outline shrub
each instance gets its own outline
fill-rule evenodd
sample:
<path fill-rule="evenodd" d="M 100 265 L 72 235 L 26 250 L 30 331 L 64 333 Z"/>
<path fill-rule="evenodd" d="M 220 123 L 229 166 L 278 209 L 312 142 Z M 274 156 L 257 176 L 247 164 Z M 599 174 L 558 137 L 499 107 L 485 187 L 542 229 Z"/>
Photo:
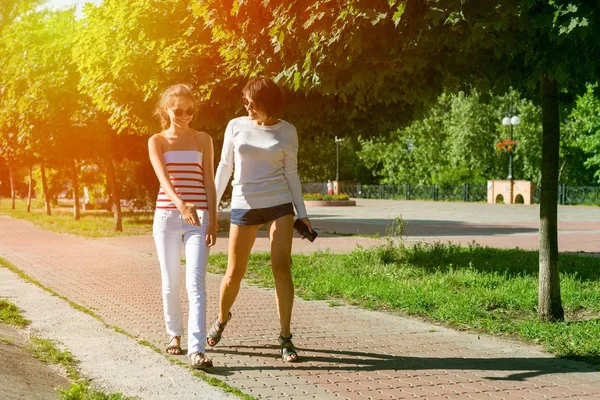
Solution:
<path fill-rule="evenodd" d="M 350 197 L 346 194 L 332 195 L 326 195 L 319 193 L 304 193 L 303 196 L 304 200 L 311 201 L 348 201 Z"/>

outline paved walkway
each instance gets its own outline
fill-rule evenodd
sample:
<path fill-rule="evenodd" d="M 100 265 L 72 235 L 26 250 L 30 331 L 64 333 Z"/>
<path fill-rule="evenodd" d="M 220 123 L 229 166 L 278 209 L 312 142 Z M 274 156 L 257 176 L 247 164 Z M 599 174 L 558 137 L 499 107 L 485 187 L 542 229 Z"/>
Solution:
<path fill-rule="evenodd" d="M 234 316 L 221 343 L 211 354 L 216 364 L 213 374 L 251 395 L 262 398 L 326 399 L 479 398 L 600 398 L 600 373 L 581 363 L 553 358 L 530 347 L 513 342 L 463 333 L 386 313 L 366 311 L 350 307 L 330 307 L 324 302 L 295 301 L 293 332 L 304 362 L 292 365 L 282 363 L 275 341 L 278 325 L 272 290 L 245 286 L 242 290 L 233 310 Z M 165 340 L 160 293 L 160 275 L 150 237 L 118 238 L 95 240 L 44 231 L 27 222 L 0 217 L 0 255 L 42 283 L 75 302 L 91 308 L 108 322 L 161 347 Z M 342 232 L 343 227 L 367 235 L 369 229 L 379 232 L 393 218 L 400 215 L 409 222 L 408 236 L 439 240 L 474 239 L 467 233 L 470 228 L 484 238 L 507 238 L 507 245 L 522 245 L 524 236 L 535 236 L 535 208 L 477 204 L 406 202 L 377 202 L 375 207 L 366 200 L 353 210 L 330 209 L 308 209 L 322 235 L 315 244 L 295 239 L 294 250 L 306 251 L 330 244 L 335 250 L 354 249 L 357 242 L 377 243 L 376 239 L 329 235 L 324 232 Z M 578 207 L 561 211 L 561 251 L 598 251 L 598 224 L 600 213 L 596 208 Z M 207 278 L 209 319 L 215 316 L 220 276 L 210 274 Z M 564 237 L 578 238 L 566 247 Z M 265 247 L 266 237 L 257 241 L 257 247 Z"/>

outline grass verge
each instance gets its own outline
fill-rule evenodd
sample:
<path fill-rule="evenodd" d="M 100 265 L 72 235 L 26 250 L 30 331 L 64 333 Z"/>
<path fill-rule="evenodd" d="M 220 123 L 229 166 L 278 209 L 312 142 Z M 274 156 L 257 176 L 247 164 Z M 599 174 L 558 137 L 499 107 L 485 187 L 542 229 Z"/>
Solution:
<path fill-rule="evenodd" d="M 412 247 L 386 245 L 376 248 L 356 250 L 348 254 L 336 254 L 325 252 L 293 256 L 293 275 L 297 294 L 305 299 L 340 300 L 370 309 L 399 311 L 407 315 L 418 316 L 456 328 L 485 333 L 515 337 L 527 342 L 540 344 L 546 350 L 558 356 L 583 360 L 600 367 L 600 258 L 561 254 L 559 261 L 561 273 L 561 293 L 567 321 L 556 323 L 542 323 L 537 319 L 538 253 L 530 251 L 493 249 L 476 246 L 462 247 L 437 243 Z M 248 267 L 248 276 L 251 282 L 266 287 L 274 287 L 268 253 L 254 253 L 251 257 Z M 221 273 L 227 268 L 226 254 L 211 254 L 210 271 Z"/>
<path fill-rule="evenodd" d="M 0 323 L 16 326 L 20 328 L 23 328 L 30 324 L 31 321 L 23 317 L 18 307 L 14 304 L 5 299 L 0 299 Z"/>
<path fill-rule="evenodd" d="M 129 397 L 119 393 L 106 393 L 95 390 L 91 387 L 89 381 L 81 377 L 77 370 L 77 361 L 68 350 L 59 350 L 53 341 L 36 337 L 32 337 L 28 343 L 28 351 L 35 357 L 43 362 L 62 366 L 66 370 L 69 378 L 73 381 L 68 389 L 58 389 L 61 400 L 134 400 L 138 397 Z"/>

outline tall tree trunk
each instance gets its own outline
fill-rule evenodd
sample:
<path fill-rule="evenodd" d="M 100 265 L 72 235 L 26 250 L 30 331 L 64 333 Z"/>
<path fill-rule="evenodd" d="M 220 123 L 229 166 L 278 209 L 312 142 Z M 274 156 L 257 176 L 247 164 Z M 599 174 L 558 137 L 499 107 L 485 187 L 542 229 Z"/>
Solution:
<path fill-rule="evenodd" d="M 122 232 L 122 217 L 120 203 L 120 196 L 115 174 L 113 162 L 111 157 L 109 156 L 106 161 L 107 173 L 109 184 L 111 191 L 111 195 L 113 204 L 114 220 L 115 223 L 114 228 L 115 231 Z"/>
<path fill-rule="evenodd" d="M 539 278 L 538 309 L 538 317 L 544 321 L 560 321 L 564 319 L 564 311 L 561 303 L 559 270 L 558 261 L 558 243 L 557 220 L 558 198 L 558 175 L 560 132 L 559 104 L 558 97 L 559 92 L 557 83 L 544 76 L 541 83 L 542 126 L 543 130 L 542 141 L 542 153 L 541 168 L 542 169 L 540 207 Z"/>
<path fill-rule="evenodd" d="M 27 212 L 31 212 L 31 207 L 33 191 L 33 179 L 32 174 L 33 166 L 31 163 L 29 166 L 29 170 L 28 191 L 27 208 Z"/>
<path fill-rule="evenodd" d="M 11 208 L 14 210 L 16 207 L 16 192 L 14 184 L 13 168 L 12 165 L 9 165 L 9 180 L 11 196 L 11 204 L 12 202 Z"/>
<path fill-rule="evenodd" d="M 43 193 L 45 206 L 45 211 L 47 215 L 51 215 L 50 198 L 49 200 L 47 181 L 45 167 L 44 162 L 40 163 L 40 164 Z"/>
<path fill-rule="evenodd" d="M 73 159 L 71 165 L 72 184 L 73 188 L 73 198 L 74 202 L 73 211 L 75 220 L 80 220 L 80 208 L 79 189 L 78 174 L 77 169 L 76 160 Z"/>

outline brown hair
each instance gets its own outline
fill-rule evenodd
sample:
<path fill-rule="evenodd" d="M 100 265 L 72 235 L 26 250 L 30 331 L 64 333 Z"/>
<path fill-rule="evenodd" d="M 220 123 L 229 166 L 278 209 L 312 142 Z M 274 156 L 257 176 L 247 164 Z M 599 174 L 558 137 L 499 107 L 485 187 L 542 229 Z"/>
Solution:
<path fill-rule="evenodd" d="M 249 80 L 242 90 L 242 94 L 252 99 L 257 108 L 264 112 L 268 116 L 273 116 L 278 114 L 281 110 L 283 106 L 283 95 L 280 88 L 278 86 L 273 80 L 266 78 L 255 78 L 250 80 Z"/>
<path fill-rule="evenodd" d="M 191 86 L 187 84 L 176 84 L 167 88 L 162 94 L 158 102 L 154 111 L 154 115 L 157 116 L 163 129 L 169 128 L 170 120 L 165 108 L 171 101 L 173 97 L 184 97 L 192 100 L 195 108 L 196 108 L 197 98 L 193 91 Z"/>

